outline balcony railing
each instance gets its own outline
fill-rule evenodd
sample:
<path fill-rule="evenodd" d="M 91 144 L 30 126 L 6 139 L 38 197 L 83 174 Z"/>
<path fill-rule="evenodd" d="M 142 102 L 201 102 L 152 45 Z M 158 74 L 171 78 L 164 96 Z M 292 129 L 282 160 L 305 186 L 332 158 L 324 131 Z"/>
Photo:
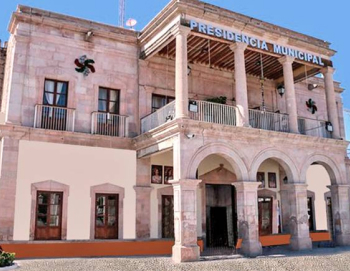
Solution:
<path fill-rule="evenodd" d="M 175 117 L 175 101 L 172 101 L 172 102 L 159 109 L 153 113 L 141 119 L 141 133 L 144 133 L 149 131 L 165 123 L 174 119 Z"/>
<path fill-rule="evenodd" d="M 74 132 L 75 114 L 75 109 L 66 108 L 46 105 L 36 105 L 35 108 L 34 124 L 34 128 L 38 128 L 54 130 L 65 131 L 69 131 Z"/>
<path fill-rule="evenodd" d="M 286 114 L 275 113 L 257 110 L 251 109 L 249 109 L 249 122 L 251 127 L 254 128 L 274 131 L 283 132 L 289 132 L 289 116 Z"/>
<path fill-rule="evenodd" d="M 236 126 L 236 107 L 234 106 L 227 105 L 215 103 L 204 101 L 195 101 L 191 106 L 194 108 L 188 113 L 191 119 L 200 121 L 205 122 L 221 124 L 226 125 Z"/>
<path fill-rule="evenodd" d="M 300 134 L 307 135 L 315 137 L 332 138 L 331 132 L 326 131 L 326 122 L 327 121 L 304 118 L 299 117 L 298 120 L 298 125 Z"/>
<path fill-rule="evenodd" d="M 94 134 L 109 136 L 122 137 L 128 137 L 128 117 L 115 114 L 106 113 L 102 112 L 93 112 L 92 114 L 91 133 Z"/>

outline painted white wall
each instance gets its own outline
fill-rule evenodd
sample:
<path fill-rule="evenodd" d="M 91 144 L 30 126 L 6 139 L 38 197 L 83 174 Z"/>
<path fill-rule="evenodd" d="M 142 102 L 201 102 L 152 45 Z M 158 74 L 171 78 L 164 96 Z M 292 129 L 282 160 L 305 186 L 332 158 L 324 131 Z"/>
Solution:
<path fill-rule="evenodd" d="M 324 198 L 324 194 L 330 191 L 327 186 L 331 185 L 330 179 L 328 173 L 324 167 L 320 165 L 311 165 L 307 172 L 307 181 L 308 187 L 307 189 L 315 193 L 315 202 L 314 204 L 315 208 L 316 230 L 328 230 L 327 220 L 326 203 Z"/>
<path fill-rule="evenodd" d="M 42 181 L 53 180 L 70 186 L 70 191 L 68 201 L 68 205 L 67 240 L 81 240 L 90 238 L 91 205 L 90 190 L 91 186 L 109 183 L 123 187 L 125 190 L 123 223 L 124 239 L 135 238 L 136 199 L 135 192 L 133 187 L 136 183 L 136 151 L 110 149 L 51 143 L 26 141 L 20 141 L 15 213 L 14 240 L 29 240 L 31 200 L 31 184 Z"/>

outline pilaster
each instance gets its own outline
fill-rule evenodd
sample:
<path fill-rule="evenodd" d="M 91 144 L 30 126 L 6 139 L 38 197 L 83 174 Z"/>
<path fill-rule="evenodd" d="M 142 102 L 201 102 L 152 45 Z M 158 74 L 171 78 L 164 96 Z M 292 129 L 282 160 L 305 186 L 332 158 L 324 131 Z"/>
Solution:
<path fill-rule="evenodd" d="M 258 217 L 258 196 L 257 192 L 258 186 L 262 183 L 256 182 L 237 182 L 232 184 L 236 187 L 237 201 L 237 210 L 238 228 L 239 236 L 242 240 L 242 244 L 241 249 L 242 254 L 249 257 L 254 257 L 258 256 L 262 254 L 262 246 L 259 240 Z"/>
<path fill-rule="evenodd" d="M 202 180 L 188 179 L 181 179 L 172 181 L 171 181 L 174 191 L 174 219 L 175 241 L 172 251 L 172 258 L 175 263 L 198 261 L 200 256 L 200 249 L 197 243 L 197 191 L 198 185 Z"/>

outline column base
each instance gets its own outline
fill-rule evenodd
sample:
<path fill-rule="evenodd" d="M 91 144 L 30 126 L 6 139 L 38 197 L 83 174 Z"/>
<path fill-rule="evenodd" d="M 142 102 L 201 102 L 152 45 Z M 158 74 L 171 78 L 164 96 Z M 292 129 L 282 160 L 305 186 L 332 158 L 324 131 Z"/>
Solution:
<path fill-rule="evenodd" d="M 350 235 L 348 234 L 340 234 L 335 237 L 335 242 L 337 246 L 350 246 Z"/>
<path fill-rule="evenodd" d="M 312 242 L 311 238 L 307 237 L 302 237 L 304 238 L 291 238 L 290 241 L 290 246 L 291 250 L 297 251 L 306 250 L 312 250 Z"/>
<path fill-rule="evenodd" d="M 190 262 L 197 261 L 199 260 L 200 256 L 200 249 L 198 245 L 189 247 L 178 245 L 174 245 L 172 249 L 172 259 L 174 263 Z"/>
<path fill-rule="evenodd" d="M 242 254 L 247 257 L 251 257 L 253 258 L 261 255 L 262 253 L 262 246 L 260 242 L 258 241 L 244 241 L 242 243 L 240 251 L 241 253 Z"/>

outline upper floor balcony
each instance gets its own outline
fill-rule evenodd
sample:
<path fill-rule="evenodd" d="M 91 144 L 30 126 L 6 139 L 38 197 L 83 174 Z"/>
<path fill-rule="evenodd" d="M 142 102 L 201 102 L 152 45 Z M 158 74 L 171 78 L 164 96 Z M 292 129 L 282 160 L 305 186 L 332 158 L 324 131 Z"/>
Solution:
<path fill-rule="evenodd" d="M 189 118 L 198 121 L 233 126 L 237 126 L 237 115 L 239 111 L 236 106 L 220 104 L 206 101 L 197 100 L 195 101 L 191 101 L 189 107 Z M 253 128 L 279 132 L 290 133 L 289 124 L 289 115 L 253 109 L 249 109 L 249 127 Z M 176 113 L 175 101 L 173 101 L 149 115 L 141 119 L 141 133 L 145 133 L 175 119 Z M 304 135 L 327 138 L 331 138 L 331 132 L 327 131 L 326 121 L 298 117 L 298 125 L 299 133 Z"/>
<path fill-rule="evenodd" d="M 62 131 L 66 131 L 75 132 L 75 124 L 76 118 L 75 109 L 70 108 L 47 105 L 35 105 L 34 128 L 38 128 L 51 130 Z M 119 137 L 128 137 L 128 117 L 115 114 L 108 113 L 102 112 L 92 112 L 91 117 L 91 134 Z"/>

